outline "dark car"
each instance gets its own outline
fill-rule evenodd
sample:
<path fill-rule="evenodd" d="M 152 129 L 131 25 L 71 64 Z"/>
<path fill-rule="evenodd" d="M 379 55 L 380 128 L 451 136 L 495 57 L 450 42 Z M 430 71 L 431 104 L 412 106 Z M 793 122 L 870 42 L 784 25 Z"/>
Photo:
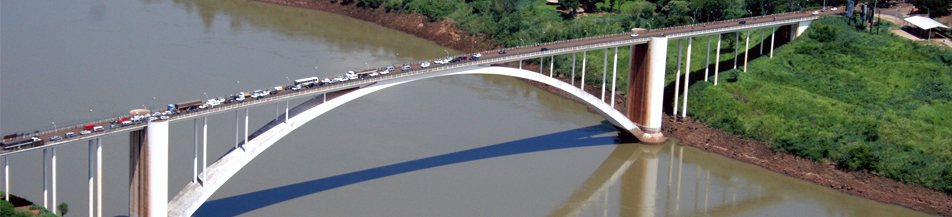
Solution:
<path fill-rule="evenodd" d="M 746 21 L 740 21 L 739 24 L 746 24 Z"/>
<path fill-rule="evenodd" d="M 548 51 L 549 49 L 545 47 L 541 48 L 541 51 Z"/>
<path fill-rule="evenodd" d="M 508 52 L 506 50 L 502 50 L 497 53 L 499 54 L 505 54 Z"/>

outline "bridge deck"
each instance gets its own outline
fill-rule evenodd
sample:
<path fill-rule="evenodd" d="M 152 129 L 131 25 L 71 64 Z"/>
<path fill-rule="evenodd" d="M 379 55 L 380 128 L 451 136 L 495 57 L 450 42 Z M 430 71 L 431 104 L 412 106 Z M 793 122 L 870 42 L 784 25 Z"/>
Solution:
<path fill-rule="evenodd" d="M 245 102 L 228 104 L 208 109 L 172 116 L 169 121 L 174 122 L 260 105 L 280 102 L 293 99 L 311 97 L 317 95 L 371 84 L 381 81 L 415 75 L 478 65 L 488 65 L 498 63 L 504 63 L 570 53 L 647 43 L 650 37 L 686 38 L 725 33 L 751 29 L 756 29 L 793 24 L 798 22 L 817 19 L 822 16 L 836 15 L 833 11 L 823 12 L 819 15 L 813 15 L 808 12 L 791 13 L 776 15 L 673 27 L 652 30 L 637 37 L 630 37 L 628 32 L 614 35 L 592 37 L 501 49 L 480 52 L 484 56 L 479 60 L 454 63 L 427 68 L 420 67 L 420 63 L 413 63 L 411 71 L 396 72 L 372 78 L 344 82 L 294 91 L 286 91 L 280 94 L 257 100 L 249 99 Z M 109 134 L 131 131 L 143 128 L 146 124 L 137 124 L 130 126 L 113 128 L 105 131 L 49 142 L 41 146 L 3 152 L 0 156 L 5 156 L 31 150 L 55 146 L 75 141 L 90 139 Z M 45 131 L 38 133 L 38 137 L 45 140 L 54 135 L 61 135 L 66 132 L 78 132 L 85 124 L 94 124 L 102 126 L 108 126 L 112 118 Z M 6 142 L 30 137 L 28 136 L 6 139 Z M 507 50 L 507 54 L 497 54 L 501 50 Z M 737 24 L 742 19 L 747 24 Z M 542 47 L 550 49 L 546 51 L 540 51 Z"/>

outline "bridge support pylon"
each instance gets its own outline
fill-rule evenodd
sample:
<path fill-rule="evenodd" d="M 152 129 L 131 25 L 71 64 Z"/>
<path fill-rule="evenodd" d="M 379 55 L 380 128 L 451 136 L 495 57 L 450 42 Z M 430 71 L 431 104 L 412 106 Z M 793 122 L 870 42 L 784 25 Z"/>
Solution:
<path fill-rule="evenodd" d="M 130 132 L 130 216 L 134 217 L 159 216 L 166 216 L 168 211 L 168 132 L 169 126 L 166 120 L 149 122 L 145 129 Z"/>
<path fill-rule="evenodd" d="M 631 62 L 629 66 L 629 79 L 627 109 L 624 114 L 632 121 L 639 127 L 631 131 L 643 131 L 641 132 L 632 132 L 641 142 L 648 143 L 661 143 L 667 140 L 661 133 L 662 111 L 664 88 L 664 80 L 668 38 L 664 37 L 652 37 L 648 44 L 641 44 L 633 45 L 631 49 Z"/>

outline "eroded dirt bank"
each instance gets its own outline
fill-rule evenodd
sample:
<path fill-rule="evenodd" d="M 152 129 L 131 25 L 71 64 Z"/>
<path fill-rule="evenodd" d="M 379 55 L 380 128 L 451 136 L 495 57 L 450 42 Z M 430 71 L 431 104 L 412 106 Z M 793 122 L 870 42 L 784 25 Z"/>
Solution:
<path fill-rule="evenodd" d="M 690 118 L 676 118 L 666 115 L 663 119 L 663 132 L 665 136 L 679 138 L 681 145 L 690 146 L 745 162 L 755 164 L 773 171 L 832 188 L 847 193 L 886 203 L 894 204 L 929 213 L 952 216 L 952 195 L 913 184 L 904 183 L 878 175 L 865 172 L 839 170 L 833 164 L 801 158 L 785 152 L 774 152 L 766 143 L 733 135 L 706 125 Z M 472 36 L 465 32 L 456 28 L 454 24 L 446 22 L 433 22 L 420 15 L 401 13 L 380 8 L 376 9 L 361 7 L 356 1 L 298 0 L 257 0 L 263 2 L 319 10 L 343 15 L 376 23 L 389 28 L 398 30 L 433 41 L 441 45 L 464 51 L 488 50 L 496 47 L 484 36 Z M 569 99 L 570 95 L 559 90 L 533 81 L 523 80 L 528 83 Z M 600 96 L 601 86 L 586 85 L 586 91 L 596 96 Z M 625 110 L 624 97 L 616 95 L 616 109 Z M 538 70 L 538 66 L 523 65 L 525 69 Z M 562 80 L 568 82 L 563 76 Z"/>

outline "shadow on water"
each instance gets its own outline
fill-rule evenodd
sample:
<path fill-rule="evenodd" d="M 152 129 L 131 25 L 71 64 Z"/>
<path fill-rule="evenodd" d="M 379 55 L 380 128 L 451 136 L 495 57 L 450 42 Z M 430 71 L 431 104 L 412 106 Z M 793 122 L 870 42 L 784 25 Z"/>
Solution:
<path fill-rule="evenodd" d="M 254 210 L 312 194 L 354 184 L 395 175 L 448 165 L 491 158 L 535 152 L 561 149 L 596 146 L 618 144 L 619 137 L 593 137 L 598 135 L 614 131 L 616 129 L 609 123 L 603 120 L 602 124 L 519 140 L 445 154 L 343 174 L 249 193 L 206 202 L 195 212 L 194 216 L 234 216 L 246 213 Z"/>

